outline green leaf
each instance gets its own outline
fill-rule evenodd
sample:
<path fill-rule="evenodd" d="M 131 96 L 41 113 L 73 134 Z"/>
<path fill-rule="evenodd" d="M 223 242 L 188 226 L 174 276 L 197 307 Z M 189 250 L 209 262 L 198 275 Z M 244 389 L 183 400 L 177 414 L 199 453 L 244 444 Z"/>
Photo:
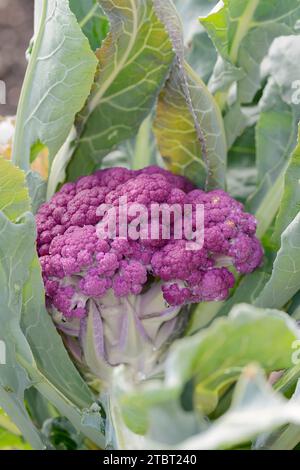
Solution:
<path fill-rule="evenodd" d="M 285 103 L 281 87 L 276 81 L 275 75 L 270 77 L 264 92 L 260 103 L 260 107 L 262 111 L 257 129 L 257 147 L 260 149 L 257 156 L 260 169 L 260 183 L 257 189 L 249 199 L 248 204 L 251 211 L 256 210 L 256 216 L 259 222 L 258 229 L 258 233 L 261 238 L 274 220 L 280 206 L 280 202 L 283 196 L 284 190 L 284 181 L 287 164 L 288 159 L 297 142 L 297 130 L 299 118 L 299 110 L 296 106 Z M 277 245 L 281 234 L 276 232 L 274 240 Z M 269 118 L 272 122 L 272 126 L 269 125 Z"/>
<path fill-rule="evenodd" d="M 38 258 L 35 256 L 30 267 L 30 275 L 27 282 L 24 287 L 23 296 L 23 308 L 21 322 L 21 326 L 24 334 L 30 346 L 39 369 L 48 380 L 69 399 L 80 408 L 90 407 L 93 402 L 93 397 L 86 384 L 81 377 L 69 357 L 61 338 L 56 329 L 51 318 L 47 312 L 45 306 L 45 296 L 41 274 L 41 271 Z"/>
<path fill-rule="evenodd" d="M 229 110 L 224 117 L 224 122 L 225 128 L 228 147 L 230 150 L 236 139 L 242 136 L 245 131 L 250 127 L 256 124 L 259 117 L 259 108 L 256 106 L 241 107 L 239 103 L 235 102 Z M 252 147 L 256 147 L 253 144 Z"/>
<path fill-rule="evenodd" d="M 262 112 L 256 130 L 257 152 L 257 157 L 258 179 L 260 185 L 265 178 L 267 178 L 269 187 L 276 181 L 276 180 L 285 163 L 286 159 L 294 134 L 294 127 L 293 116 L 290 109 L 281 106 L 277 109 L 274 107 L 271 111 Z"/>
<path fill-rule="evenodd" d="M 218 4 L 217 8 L 212 12 L 207 15 L 200 18 L 200 22 L 207 31 L 212 40 L 221 56 L 229 61 L 229 45 L 228 32 L 227 30 L 229 22 L 228 21 L 228 8 L 230 5 L 228 0 L 224 0 L 223 4 Z"/>
<path fill-rule="evenodd" d="M 269 384 L 265 379 L 263 373 L 256 366 L 251 366 L 246 368 L 239 382 L 236 387 L 232 403 L 230 409 L 205 432 L 192 437 L 181 444 L 180 448 L 183 450 L 195 450 L 226 449 L 251 440 L 260 433 L 276 429 L 290 422 L 299 424 L 300 420 L 300 408 L 299 403 L 285 400 L 282 396 L 274 392 Z"/>
<path fill-rule="evenodd" d="M 207 83 L 213 71 L 217 58 L 217 53 L 213 43 L 204 29 L 199 23 L 198 19 L 199 15 L 207 15 L 218 2 L 218 0 L 175 0 L 174 3 L 177 9 L 183 23 L 183 31 L 185 43 L 187 50 L 187 61 L 204 82 Z"/>
<path fill-rule="evenodd" d="M 45 399 L 37 390 L 36 388 L 32 387 L 25 391 L 25 399 L 26 407 L 29 412 L 30 416 L 32 420 L 38 427 L 40 430 L 43 426 L 44 422 L 56 416 L 57 416 L 57 411 L 52 404 Z"/>
<path fill-rule="evenodd" d="M 216 95 L 216 97 L 220 103 L 220 107 L 223 106 L 222 100 L 223 96 L 220 92 L 224 92 L 224 96 L 226 99 L 226 93 L 233 82 L 240 80 L 244 78 L 245 74 L 241 68 L 235 66 L 231 63 L 227 61 L 223 60 L 219 55 L 215 64 L 213 72 L 208 83 L 208 87 L 211 92 Z"/>
<path fill-rule="evenodd" d="M 47 183 L 41 177 L 38 173 L 30 170 L 26 175 L 26 182 L 28 189 L 31 202 L 31 209 L 34 214 L 36 214 L 40 206 L 44 203 L 46 199 Z"/>
<path fill-rule="evenodd" d="M 259 307 L 282 308 L 298 291 L 300 286 L 299 282 L 300 274 L 300 246 L 299 242 L 300 238 L 300 212 L 293 221 L 282 234 L 281 241 L 281 247 L 275 260 L 272 274 L 270 279 L 254 304 Z"/>
<path fill-rule="evenodd" d="M 295 125 L 292 114 L 288 109 L 282 112 L 274 110 L 269 112 L 261 113 L 258 125 L 256 129 L 257 157 L 257 166 L 258 184 L 257 189 L 249 196 L 248 205 L 252 212 L 258 210 L 264 199 L 269 199 L 268 195 L 279 178 L 283 187 L 284 182 L 284 176 L 288 155 L 289 157 L 291 151 L 290 147 L 295 135 L 294 131 Z M 278 190 L 276 201 L 275 213 L 273 213 L 273 219 L 280 204 L 281 192 Z"/>
<path fill-rule="evenodd" d="M 257 237 L 261 239 L 266 233 L 272 224 L 278 211 L 280 200 L 282 196 L 284 188 L 284 172 L 282 172 L 267 193 L 263 197 L 259 197 L 258 206 L 255 215 L 258 224 L 257 227 Z M 248 202 L 249 207 L 250 206 L 249 210 L 251 213 L 252 195 Z M 256 193 L 253 194 L 256 196 Z"/>
<path fill-rule="evenodd" d="M 264 216 L 271 213 L 274 218 L 279 208 L 279 215 L 276 225 L 273 240 L 278 246 L 283 231 L 298 213 L 297 200 L 298 196 L 297 185 L 297 147 L 295 151 L 295 158 L 292 152 L 296 146 L 300 113 L 293 86 L 296 77 L 300 72 L 299 63 L 294 61 L 295 48 L 298 44 L 298 36 L 290 36 L 288 37 L 281 37 L 275 40 L 264 63 L 264 74 L 270 75 L 268 82 L 260 102 L 261 114 L 257 129 L 257 143 L 258 153 L 257 157 L 259 170 L 259 185 L 257 190 L 249 200 L 249 204 L 252 210 L 257 209 L 260 205 L 259 216 Z M 273 194 L 275 186 L 280 186 L 280 190 Z M 270 211 L 270 200 L 274 208 Z M 293 193 L 289 188 L 290 183 Z M 290 63 L 294 63 L 292 68 Z"/>
<path fill-rule="evenodd" d="M 276 431 L 272 433 L 266 433 L 260 436 L 256 441 L 253 447 L 254 450 L 293 450 L 297 445 L 300 441 L 300 425 L 291 424 L 288 426 L 283 428 Z M 296 389 L 291 399 L 293 401 L 299 405 L 300 401 L 300 383 L 299 380 Z"/>
<path fill-rule="evenodd" d="M 143 122 L 140 127 L 138 132 L 136 138 L 132 139 L 124 144 L 124 152 L 128 154 L 128 162 L 131 162 L 131 168 L 134 170 L 139 170 L 144 168 L 148 166 L 157 164 L 159 159 L 159 154 L 156 143 L 155 138 L 153 134 L 152 128 L 153 124 L 153 117 L 152 112 Z"/>
<path fill-rule="evenodd" d="M 19 430 L 15 425 L 10 419 L 8 415 L 0 408 L 0 427 L 4 430 L 8 431 L 8 432 L 17 436 L 20 436 L 21 434 Z"/>
<path fill-rule="evenodd" d="M 205 27 L 223 59 L 223 69 L 228 68 L 228 63 L 244 71 L 244 78 L 238 80 L 238 100 L 243 103 L 250 103 L 261 84 L 260 65 L 274 39 L 279 36 L 293 34 L 295 26 L 300 14 L 300 0 L 288 0 L 284 2 L 280 0 L 247 0 L 243 1 L 237 0 L 224 0 L 218 11 L 200 19 L 201 23 Z M 231 82 L 235 81 L 235 76 Z M 220 74 L 220 67 L 218 73 Z"/>
<path fill-rule="evenodd" d="M 295 336 L 297 337 L 296 326 L 289 322 L 289 318 L 279 312 L 258 310 L 245 303 L 234 307 L 229 317 L 216 320 L 208 330 L 199 333 L 193 337 L 182 341 L 169 359 L 168 367 L 176 366 L 178 372 L 170 372 L 166 382 L 179 383 L 186 382 L 195 376 L 196 388 L 194 398 L 200 409 L 208 413 L 214 409 L 218 401 L 218 396 L 222 391 L 223 387 L 235 381 L 241 372 L 241 368 L 251 362 L 257 361 L 268 371 L 277 370 L 291 366 L 291 345 Z M 276 351 L 266 343 L 266 336 L 276 345 Z M 243 339 L 243 347 L 237 347 L 242 337 Z"/>
<path fill-rule="evenodd" d="M 17 354 L 22 355 L 30 364 L 34 365 L 34 358 L 20 328 L 20 322 L 22 303 L 22 289 L 29 276 L 28 266 L 33 256 L 35 235 L 33 218 L 31 214 L 27 214 L 24 222 L 16 225 L 9 221 L 4 214 L 0 211 L 0 322 L 1 326 L 0 333 L 1 345 L 5 346 L 5 359 L 0 366 L 0 405 L 12 419 L 27 440 L 35 449 L 43 449 L 44 445 L 39 434 L 30 419 L 24 405 L 24 390 L 32 385 L 32 384 L 24 368 L 18 363 L 16 358 Z"/>
<path fill-rule="evenodd" d="M 47 187 L 47 200 L 49 200 L 55 193 L 59 187 L 59 185 L 65 182 L 66 176 L 66 169 L 72 154 L 72 149 L 71 144 L 76 136 L 76 131 L 74 126 L 73 126 L 65 142 L 56 155 L 54 159 L 50 170 Z"/>
<path fill-rule="evenodd" d="M 103 11 L 100 6 L 97 0 L 69 0 L 70 7 L 71 11 L 75 14 L 80 26 L 85 34 L 89 40 L 91 48 L 95 50 L 100 47 L 103 40 L 106 36 L 109 30 L 109 24 L 108 20 L 105 16 Z"/>
<path fill-rule="evenodd" d="M 184 54 L 184 44 L 181 24 L 176 12 L 170 1 L 154 0 L 156 11 L 168 30 L 177 56 L 177 60 L 174 66 L 170 77 L 160 95 L 154 129 L 158 143 L 158 146 L 168 168 L 177 173 L 184 174 L 200 186 L 210 188 L 223 187 L 225 182 L 226 152 L 227 152 L 225 135 L 221 115 L 217 105 L 203 82 L 191 68 L 185 63 Z"/>
<path fill-rule="evenodd" d="M 253 127 L 248 127 L 240 137 L 238 137 L 230 149 L 228 157 L 227 188 L 232 197 L 245 202 L 251 194 L 255 193 L 257 181 L 256 156 L 255 128 Z"/>
<path fill-rule="evenodd" d="M 296 108 L 291 107 L 282 100 L 279 87 L 272 77 L 264 92 L 260 105 L 261 113 L 256 128 L 256 139 L 258 179 L 258 186 L 257 190 L 248 201 L 252 211 L 257 209 L 263 199 L 273 187 L 277 179 L 284 176 L 287 162 L 296 144 L 299 113 Z M 277 209 L 280 201 L 280 192 L 278 195 Z"/>
<path fill-rule="evenodd" d="M 24 181 L 25 177 L 24 172 L 14 166 L 11 162 L 0 157 L 0 209 L 10 220 L 15 220 L 22 215 L 22 214 L 30 209 L 28 190 L 27 189 Z"/>
<path fill-rule="evenodd" d="M 274 241 L 277 242 L 284 231 L 296 216 L 300 210 L 300 127 L 299 125 L 298 138 L 298 143 L 292 155 L 287 169 L 285 174 L 284 191 L 280 206 L 279 212 L 276 221 L 275 229 L 273 237 Z"/>
<path fill-rule="evenodd" d="M 213 71 L 215 64 L 217 60 L 217 53 L 215 48 L 211 40 L 205 31 L 203 31 L 195 35 L 190 45 L 188 50 L 186 59 L 189 64 L 195 71 L 200 77 L 204 83 L 208 83 Z"/>
<path fill-rule="evenodd" d="M 196 33 L 200 31 L 200 26 L 198 21 L 198 17 L 206 15 L 215 7 L 219 0 L 174 0 L 174 3 L 182 20 L 183 24 L 183 28 L 185 37 L 185 42 L 188 43 L 193 37 Z"/>
<path fill-rule="evenodd" d="M 182 442 L 201 432 L 205 432 L 208 427 L 208 423 L 199 414 L 184 410 L 179 402 L 170 401 L 169 403 L 165 403 L 161 406 L 155 406 L 150 410 L 149 417 L 149 429 L 147 433 L 146 442 L 156 443 L 164 448 L 179 446 Z"/>
<path fill-rule="evenodd" d="M 262 370 L 255 365 L 250 365 L 244 369 L 234 392 L 230 408 L 218 419 L 211 423 L 206 422 L 205 426 L 200 417 L 185 413 L 178 406 L 172 409 L 170 400 L 163 408 L 153 406 L 150 411 L 151 423 L 158 429 L 153 432 L 153 428 L 142 438 L 123 428 L 121 446 L 121 450 L 136 449 L 193 450 L 204 450 L 243 449 L 244 445 L 262 433 L 271 432 L 289 423 L 299 426 L 300 418 L 300 410 L 299 401 L 294 400 L 288 401 L 279 394 L 275 392 L 265 378 Z M 122 428 L 122 422 L 119 417 L 118 428 Z M 176 442 L 172 442 L 172 438 L 175 434 Z M 163 435 L 159 429 L 164 429 Z M 193 436 L 187 438 L 188 433 Z"/>
<path fill-rule="evenodd" d="M 110 168 L 116 166 L 124 167 L 135 170 L 139 170 L 147 166 L 154 165 L 164 166 L 162 159 L 158 150 L 157 145 L 153 131 L 153 113 L 150 113 L 148 117 L 143 121 L 135 137 L 124 142 L 115 150 L 103 158 L 101 169 Z"/>
<path fill-rule="evenodd" d="M 31 450 L 31 446 L 27 443 L 24 440 L 21 436 L 11 433 L 5 429 L 0 428 L 0 449 L 1 451 L 6 450 Z"/>
<path fill-rule="evenodd" d="M 26 171 L 29 171 L 31 148 L 38 142 L 48 147 L 51 162 L 69 134 L 75 115 L 82 107 L 90 91 L 96 69 L 97 61 L 90 47 L 87 39 L 83 34 L 74 15 L 70 10 L 68 0 L 43 0 L 38 31 L 36 32 L 34 44 L 24 82 L 18 108 L 13 153 L 13 162 Z"/>
<path fill-rule="evenodd" d="M 0 348 L 2 356 L 0 362 L 0 405 L 12 419 L 27 440 L 36 449 L 41 449 L 46 446 L 30 418 L 24 404 L 24 391 L 33 386 L 50 401 L 61 414 L 69 419 L 75 427 L 99 445 L 105 445 L 102 433 L 82 424 L 82 409 L 91 407 L 94 398 L 72 363 L 52 322 L 45 309 L 45 300 L 40 267 L 36 252 L 36 230 L 34 216 L 27 212 L 16 225 L 8 219 L 3 212 L 0 212 Z M 25 175 L 16 168 L 12 167 L 13 180 L 24 183 Z M 2 207 L 2 198 L 0 198 L 0 207 Z M 0 187 L 0 193 L 3 188 L 3 183 Z M 28 193 L 25 201 L 29 201 Z"/>
<path fill-rule="evenodd" d="M 111 24 L 111 30 L 98 53 L 99 63 L 99 70 L 92 93 L 86 105 L 77 122 L 77 138 L 73 155 L 67 171 L 68 179 L 72 180 L 81 175 L 90 173 L 101 163 L 102 159 L 122 142 L 134 136 L 143 120 L 147 117 L 153 106 L 168 73 L 174 57 L 171 44 L 164 27 L 155 14 L 151 0 L 102 0 L 100 4 L 109 17 Z"/>
<path fill-rule="evenodd" d="M 185 385 L 193 379 L 194 389 L 194 401 L 199 409 L 207 413 L 212 412 L 218 401 L 219 395 L 223 393 L 224 389 L 238 379 L 243 367 L 254 361 L 259 363 L 267 371 L 279 370 L 290 367 L 292 363 L 291 345 L 299 336 L 296 323 L 287 315 L 275 310 L 259 309 L 246 304 L 240 304 L 233 309 L 228 317 L 224 317 L 217 320 L 208 328 L 190 337 L 178 341 L 172 346 L 165 365 L 165 377 L 164 382 L 156 381 L 149 381 L 130 391 L 121 398 L 125 421 L 132 430 L 139 433 L 145 433 L 147 426 L 147 410 L 153 406 L 178 398 L 184 389 Z"/>

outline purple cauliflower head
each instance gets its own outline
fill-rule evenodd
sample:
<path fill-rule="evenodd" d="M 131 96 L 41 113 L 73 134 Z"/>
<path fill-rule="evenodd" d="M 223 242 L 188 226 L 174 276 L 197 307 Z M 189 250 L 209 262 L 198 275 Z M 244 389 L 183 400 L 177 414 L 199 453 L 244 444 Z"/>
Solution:
<path fill-rule="evenodd" d="M 253 216 L 244 212 L 243 205 L 221 190 L 206 192 L 195 188 L 188 180 L 157 167 L 149 167 L 139 171 L 116 168 L 99 171 L 93 175 L 80 178 L 76 183 L 68 183 L 47 203 L 41 206 L 36 217 L 38 234 L 37 245 L 45 287 L 48 308 L 74 356 L 101 378 L 109 377 L 111 368 L 122 363 L 129 364 L 144 372 L 155 362 L 155 351 L 166 343 L 179 331 L 187 316 L 187 306 L 193 303 L 225 300 L 235 282 L 232 268 L 243 274 L 250 273 L 261 264 L 263 253 L 261 245 L 256 236 L 256 221 Z M 187 250 L 188 237 L 178 238 L 175 228 L 177 215 L 172 213 L 166 225 L 160 212 L 154 216 L 149 209 L 154 205 L 164 207 L 173 205 L 182 210 L 180 218 L 187 206 L 191 212 L 191 224 L 196 228 L 196 207 L 201 205 L 204 212 L 203 224 L 204 242 L 198 249 Z M 126 230 L 125 237 L 123 223 L 127 226 L 136 222 L 130 208 L 142 206 L 148 210 L 144 219 L 147 229 L 143 231 L 139 222 L 135 225 L 144 235 L 133 239 Z M 113 237 L 108 233 L 104 236 L 99 236 L 99 224 L 109 225 L 113 213 L 119 217 L 124 208 L 120 203 L 126 197 L 127 208 L 126 217 L 116 219 L 116 230 Z M 158 228 L 155 238 L 149 228 L 154 220 Z M 115 211 L 98 211 L 104 204 Z"/>

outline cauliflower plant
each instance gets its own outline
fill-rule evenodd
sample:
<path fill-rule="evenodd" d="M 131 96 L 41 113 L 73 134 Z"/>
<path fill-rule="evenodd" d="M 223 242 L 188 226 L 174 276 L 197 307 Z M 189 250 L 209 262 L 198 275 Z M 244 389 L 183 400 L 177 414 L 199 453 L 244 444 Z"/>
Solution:
<path fill-rule="evenodd" d="M 250 273 L 261 264 L 263 253 L 261 245 L 256 236 L 256 219 L 243 211 L 243 205 L 221 190 L 206 192 L 196 188 L 184 177 L 175 175 L 158 167 L 149 167 L 139 171 L 116 168 L 99 171 L 93 175 L 80 178 L 77 182 L 64 185 L 52 199 L 41 207 L 36 217 L 38 232 L 37 244 L 46 292 L 48 309 L 76 360 L 100 378 L 108 380 L 113 366 L 126 363 L 142 374 L 150 373 L 157 361 L 159 351 L 181 331 L 188 318 L 188 306 L 193 303 L 225 300 L 235 283 L 234 269 L 240 273 Z M 186 250 L 187 239 L 176 239 L 174 230 L 175 216 L 171 219 L 170 236 L 167 240 L 162 235 L 162 221 L 158 219 L 160 237 L 152 239 L 150 235 L 136 240 L 118 237 L 99 237 L 98 224 L 105 221 L 109 214 L 99 213 L 99 207 L 104 204 L 118 207 L 119 201 L 125 196 L 129 204 L 142 204 L 149 209 L 152 203 L 192 207 L 193 223 L 197 205 L 202 205 L 204 209 L 204 244 L 200 249 Z M 128 224 L 133 220 L 128 214 Z"/>

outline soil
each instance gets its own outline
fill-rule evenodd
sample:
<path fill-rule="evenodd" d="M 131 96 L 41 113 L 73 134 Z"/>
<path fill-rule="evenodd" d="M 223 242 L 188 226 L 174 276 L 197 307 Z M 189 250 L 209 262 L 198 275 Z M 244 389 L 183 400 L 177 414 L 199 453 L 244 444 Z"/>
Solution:
<path fill-rule="evenodd" d="M 33 8 L 34 0 L 0 0 L 0 80 L 4 81 L 6 85 L 6 104 L 0 104 L 0 115 L 15 115 L 22 84 L 27 64 L 25 54 L 30 40 L 33 34 Z"/>

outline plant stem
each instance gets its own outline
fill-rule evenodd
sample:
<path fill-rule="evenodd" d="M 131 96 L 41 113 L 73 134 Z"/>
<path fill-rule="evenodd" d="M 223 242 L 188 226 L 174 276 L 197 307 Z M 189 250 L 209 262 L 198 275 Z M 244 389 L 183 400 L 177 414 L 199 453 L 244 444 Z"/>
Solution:
<path fill-rule="evenodd" d="M 250 0 L 243 14 L 240 18 L 234 39 L 231 47 L 230 56 L 231 61 L 235 64 L 237 62 L 240 45 L 242 41 L 245 37 L 250 29 L 254 14 L 256 10 L 260 0 Z"/>

